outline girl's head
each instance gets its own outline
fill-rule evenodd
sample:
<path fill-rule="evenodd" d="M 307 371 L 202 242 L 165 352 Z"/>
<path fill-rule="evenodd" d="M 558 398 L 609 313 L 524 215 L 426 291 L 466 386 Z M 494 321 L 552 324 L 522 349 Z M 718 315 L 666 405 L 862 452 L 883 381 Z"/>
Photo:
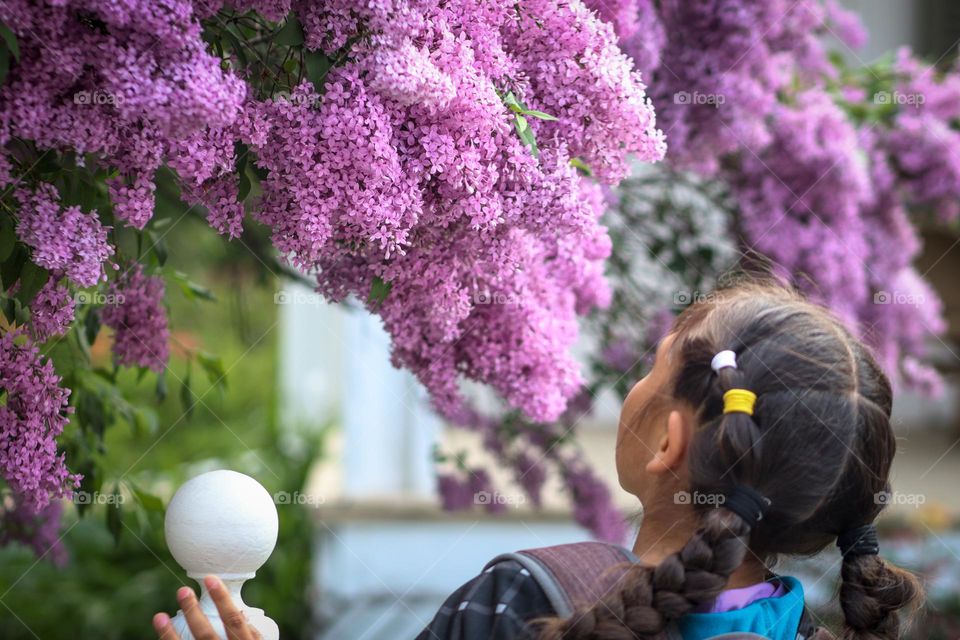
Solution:
<path fill-rule="evenodd" d="M 613 598 L 569 619 L 547 624 L 544 637 L 655 637 L 669 622 L 714 599 L 746 557 L 769 565 L 781 555 L 812 554 L 834 543 L 840 534 L 873 522 L 884 506 L 896 444 L 890 420 L 891 386 L 871 355 L 829 312 L 774 284 L 740 283 L 686 309 L 658 347 L 654 368 L 629 394 L 622 409 L 617 446 L 617 467 L 622 487 L 640 498 L 646 518 L 694 519 L 696 531 L 680 550 L 666 557 L 656 568 L 632 567 Z M 921 592 L 914 578 L 873 555 L 847 555 L 842 563 L 840 601 L 846 623 L 844 638 L 898 638 L 898 609 L 917 600 Z M 756 526 L 721 505 L 736 487 L 749 487 L 769 500 L 769 506 Z M 723 393 L 737 387 L 757 394 L 752 416 L 743 412 L 723 413 Z M 736 353 L 736 368 L 711 369 L 711 359 L 725 349 Z"/>

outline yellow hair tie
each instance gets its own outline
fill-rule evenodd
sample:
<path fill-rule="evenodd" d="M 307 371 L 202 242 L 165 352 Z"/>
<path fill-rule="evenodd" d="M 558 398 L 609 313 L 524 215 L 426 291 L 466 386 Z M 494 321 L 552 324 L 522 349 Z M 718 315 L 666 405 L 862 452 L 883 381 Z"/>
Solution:
<path fill-rule="evenodd" d="M 755 403 L 757 398 L 756 394 L 748 390 L 735 388 L 727 391 L 723 394 L 724 405 L 723 414 L 737 412 L 741 412 L 752 416 Z"/>

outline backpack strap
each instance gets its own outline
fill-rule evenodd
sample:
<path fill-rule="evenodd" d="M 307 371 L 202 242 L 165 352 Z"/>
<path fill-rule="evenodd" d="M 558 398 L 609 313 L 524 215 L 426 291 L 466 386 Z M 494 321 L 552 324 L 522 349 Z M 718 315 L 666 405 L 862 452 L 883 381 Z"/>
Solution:
<path fill-rule="evenodd" d="M 484 567 L 484 571 L 503 561 L 515 561 L 528 571 L 544 592 L 557 616 L 564 617 L 572 615 L 577 607 L 591 606 L 616 588 L 629 565 L 640 561 L 631 551 L 613 544 L 598 542 L 579 542 L 507 553 L 496 556 Z M 797 632 L 797 640 L 807 640 L 815 633 L 816 627 L 808 609 L 804 607 Z M 742 632 L 715 636 L 710 640 L 766 640 L 764 636 Z M 675 621 L 664 628 L 668 640 L 684 640 Z"/>
<path fill-rule="evenodd" d="M 639 561 L 633 553 L 620 546 L 599 542 L 580 542 L 518 551 L 497 556 L 486 565 L 485 570 L 498 562 L 509 560 L 516 561 L 529 572 L 543 590 L 558 616 L 565 617 L 571 615 L 577 607 L 591 605 L 601 599 L 614 588 L 630 564 Z"/>

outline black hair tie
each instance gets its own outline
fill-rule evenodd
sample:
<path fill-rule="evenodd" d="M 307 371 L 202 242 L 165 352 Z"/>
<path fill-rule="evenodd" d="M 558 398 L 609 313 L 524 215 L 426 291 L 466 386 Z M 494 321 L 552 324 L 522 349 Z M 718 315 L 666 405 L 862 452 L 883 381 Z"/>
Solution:
<path fill-rule="evenodd" d="M 753 528 L 760 522 L 771 504 L 770 500 L 754 489 L 746 485 L 738 485 L 725 495 L 725 500 L 722 506 L 738 515 Z"/>
<path fill-rule="evenodd" d="M 872 524 L 869 524 L 851 529 L 840 534 L 837 538 L 837 544 L 843 557 L 851 557 L 865 555 L 877 555 L 879 552 L 879 542 L 876 527 Z"/>

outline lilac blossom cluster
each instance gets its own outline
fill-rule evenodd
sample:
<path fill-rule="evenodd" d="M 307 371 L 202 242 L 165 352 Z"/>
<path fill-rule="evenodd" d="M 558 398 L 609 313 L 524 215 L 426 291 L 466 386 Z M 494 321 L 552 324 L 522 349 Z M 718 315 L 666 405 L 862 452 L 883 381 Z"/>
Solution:
<path fill-rule="evenodd" d="M 10 0 L 0 4 L 0 21 L 16 33 L 22 55 L 0 94 L 0 147 L 14 137 L 32 141 L 41 149 L 72 149 L 79 155 L 96 154 L 102 162 L 117 169 L 117 175 L 108 182 L 115 217 L 141 229 L 154 213 L 154 176 L 174 142 L 198 130 L 228 125 L 235 119 L 247 91 L 243 81 L 222 69 L 219 59 L 206 51 L 199 22 L 194 18 L 192 3 L 187 0 L 163 2 L 137 1 L 106 4 L 89 0 L 36 3 L 19 0 Z"/>
<path fill-rule="evenodd" d="M 263 177 L 253 216 L 273 229 L 276 248 L 298 267 L 319 272 L 319 289 L 337 302 L 350 294 L 371 302 L 393 337 L 395 364 L 414 370 L 445 414 L 456 410 L 461 375 L 492 385 L 513 405 L 540 420 L 556 418 L 583 380 L 568 350 L 577 336 L 576 316 L 608 300 L 602 265 L 611 247 L 599 220 L 603 207 L 597 188 L 572 165 L 587 167 L 597 179 L 610 184 L 627 174 L 627 153 L 651 162 L 662 158 L 666 146 L 638 73 L 618 48 L 614 30 L 582 4 L 548 0 L 410 3 L 403 1 L 293 3 L 308 48 L 331 56 L 350 45 L 350 56 L 327 73 L 321 88 L 305 80 L 288 99 L 256 98 L 254 90 L 204 49 L 199 19 L 223 8 L 253 9 L 274 20 L 290 7 L 284 2 L 126 3 L 121 7 L 77 0 L 44 7 L 17 0 L 6 4 L 0 17 L 23 41 L 22 61 L 0 95 L 0 144 L 14 136 L 35 141 L 39 147 L 96 154 L 119 173 L 108 181 L 114 215 L 140 229 L 152 215 L 155 172 L 164 162 L 178 173 L 185 202 L 206 206 L 211 226 L 232 237 L 240 234 L 245 207 L 238 201 L 237 142 L 246 145 Z M 54 241 L 39 237 L 32 245 L 40 256 Z M 369 296 L 376 285 L 390 288 L 385 300 Z M 478 304 L 487 295 L 511 304 Z M 507 104 L 507 94 L 522 111 L 516 114 Z"/>
<path fill-rule="evenodd" d="M 72 408 L 68 406 L 69 390 L 62 387 L 50 361 L 44 360 L 29 338 L 20 331 L 11 331 L 0 337 L 0 426 L 0 472 L 11 492 L 0 504 L 0 520 L 3 524 L 0 542 L 6 543 L 13 539 L 28 541 L 40 554 L 52 549 L 54 559 L 61 558 L 63 552 L 56 543 L 60 506 L 56 500 L 79 486 L 80 476 L 72 474 L 67 469 L 63 453 L 58 453 L 56 439 L 67 423 Z"/>
<path fill-rule="evenodd" d="M 62 273 L 82 288 L 93 286 L 106 279 L 104 265 L 114 251 L 107 238 L 108 228 L 103 227 L 96 213 L 84 213 L 76 206 L 65 209 L 61 207 L 56 189 L 51 184 L 40 184 L 36 191 L 18 189 L 16 195 L 20 205 L 17 232 L 21 240 L 32 249 L 32 259 L 36 264 L 56 273 Z"/>
<path fill-rule="evenodd" d="M 763 147 L 770 139 L 767 123 L 778 103 L 778 93 L 790 88 L 797 73 L 806 77 L 830 76 L 833 72 L 822 45 L 822 34 L 833 33 L 853 47 L 862 44 L 866 36 L 856 16 L 843 9 L 833 0 L 715 0 L 711 2 L 624 0 L 617 2 L 595 0 L 587 3 L 614 19 L 624 50 L 630 54 L 649 83 L 660 122 L 670 141 L 669 160 L 675 165 L 709 176 L 719 171 L 721 157 L 748 147 Z"/>
<path fill-rule="evenodd" d="M 50 338 L 65 335 L 74 319 L 76 301 L 66 285 L 57 281 L 56 277 L 51 277 L 31 303 L 31 329 L 33 337 L 38 343 L 43 342 Z"/>
<path fill-rule="evenodd" d="M 328 72 L 322 97 L 308 84 L 300 85 L 290 98 L 249 104 L 240 134 L 268 176 L 262 181 L 263 197 L 253 215 L 274 229 L 274 244 L 299 267 L 319 270 L 319 289 L 335 302 L 351 294 L 369 302 L 392 337 L 394 362 L 415 372 L 444 414 L 452 415 L 460 404 L 460 375 L 491 385 L 514 406 L 540 421 L 556 418 L 583 381 L 569 350 L 577 335 L 576 316 L 609 300 L 601 266 L 611 247 L 599 219 L 604 207 L 597 186 L 581 176 L 571 163 L 575 158 L 605 182 L 625 176 L 627 152 L 649 162 L 659 159 L 666 149 L 638 75 L 617 48 L 614 32 L 581 4 L 539 0 L 526 2 L 465 2 L 422 3 L 416 11 L 403 2 L 337 2 L 296 6 L 309 46 L 333 53 L 362 30 L 370 35 L 351 46 L 349 62 Z M 503 99 L 508 92 L 527 108 L 555 118 L 526 117 L 523 121 L 536 138 L 536 151 L 525 144 Z M 385 299 L 369 296 L 378 282 L 390 287 Z"/>
<path fill-rule="evenodd" d="M 900 51 L 891 67 L 869 66 L 858 75 L 830 60 L 825 36 L 850 49 L 863 45 L 867 35 L 857 16 L 840 7 L 835 0 L 717 0 L 710 2 L 623 0 L 595 3 L 600 11 L 614 19 L 623 46 L 649 81 L 660 124 L 670 139 L 669 165 L 726 185 L 734 202 L 727 231 L 744 251 L 766 254 L 781 275 L 788 276 L 814 299 L 827 304 L 878 351 L 888 373 L 897 381 L 930 391 L 936 388 L 936 374 L 922 363 L 928 338 L 944 330 L 940 301 L 911 267 L 920 245 L 913 216 L 931 211 L 944 221 L 956 220 L 960 212 L 960 156 L 955 152 L 960 136 L 956 124 L 960 111 L 960 72 L 943 72 L 919 61 L 907 50 Z M 883 89 L 875 95 L 866 95 L 862 86 Z"/>
<path fill-rule="evenodd" d="M 141 264 L 136 263 L 111 283 L 108 301 L 101 312 L 102 323 L 114 330 L 113 352 L 116 363 L 121 366 L 145 367 L 159 374 L 165 369 L 169 356 L 169 327 L 164 305 L 165 286 L 162 277 L 146 275 Z"/>
<path fill-rule="evenodd" d="M 548 475 L 553 472 L 574 505 L 573 519 L 598 539 L 620 544 L 625 543 L 628 529 L 627 519 L 614 503 L 609 487 L 594 471 L 571 436 L 580 420 L 592 410 L 592 397 L 590 392 L 583 388 L 570 402 L 560 419 L 552 424 L 535 424 L 514 415 L 508 419 L 481 412 L 470 406 L 462 407 L 453 418 L 454 425 L 479 435 L 485 450 L 492 455 L 498 467 L 511 473 L 511 480 L 520 488 L 531 507 L 539 509 Z M 479 504 L 492 513 L 502 511 L 504 506 L 500 501 L 479 502 L 476 497 L 479 492 L 495 492 L 488 473 L 481 468 L 466 468 L 456 472 L 438 472 L 438 490 L 442 506 L 450 511 L 474 508 Z"/>

